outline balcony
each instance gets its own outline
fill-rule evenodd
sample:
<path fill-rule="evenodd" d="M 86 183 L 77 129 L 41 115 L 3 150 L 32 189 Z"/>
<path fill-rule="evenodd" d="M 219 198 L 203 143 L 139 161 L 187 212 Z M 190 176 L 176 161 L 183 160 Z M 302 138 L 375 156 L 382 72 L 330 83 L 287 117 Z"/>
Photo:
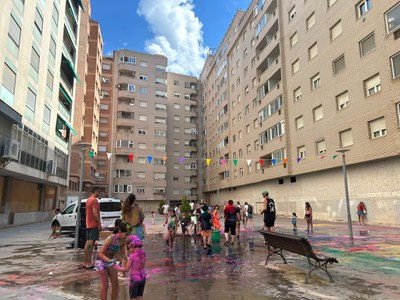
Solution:
<path fill-rule="evenodd" d="M 280 67 L 279 61 L 280 53 L 279 45 L 276 45 L 276 46 L 260 64 L 258 65 L 256 70 L 257 76 L 261 82 L 266 79 L 265 78 L 261 78 L 265 72 L 269 69 L 274 66 Z M 268 73 L 275 72 L 273 71 L 272 71 Z"/>

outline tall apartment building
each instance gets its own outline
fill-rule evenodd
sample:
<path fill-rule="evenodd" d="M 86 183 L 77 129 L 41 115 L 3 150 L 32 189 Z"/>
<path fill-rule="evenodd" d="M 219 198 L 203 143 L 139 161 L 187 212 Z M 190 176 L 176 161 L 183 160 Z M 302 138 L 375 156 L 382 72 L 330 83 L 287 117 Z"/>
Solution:
<path fill-rule="evenodd" d="M 341 154 L 336 150 L 347 147 L 346 159 L 352 217 L 356 220 L 356 204 L 363 200 L 373 213 L 369 214 L 369 221 L 374 223 L 399 224 L 397 183 L 400 179 L 399 165 L 400 71 L 400 4 L 398 0 L 378 1 L 374 0 L 352 1 L 335 0 L 317 1 L 272 1 L 259 0 L 252 1 L 247 11 L 237 13 L 217 50 L 208 57 L 201 76 L 204 101 L 202 151 L 211 161 L 209 166 L 204 165 L 204 189 L 206 202 L 221 203 L 230 198 L 253 203 L 258 212 L 262 205 L 261 191 L 268 189 L 277 204 L 278 214 L 289 215 L 293 212 L 303 213 L 306 200 L 312 204 L 316 220 L 346 220 L 346 211 Z"/>
<path fill-rule="evenodd" d="M 75 97 L 73 126 L 78 134 L 72 137 L 71 158 L 69 180 L 69 187 L 63 198 L 68 198 L 69 201 L 77 199 L 79 194 L 79 184 L 80 180 L 82 148 L 78 145 L 83 143 L 91 146 L 86 147 L 85 151 L 83 185 L 82 189 L 84 193 L 88 194 L 91 188 L 102 182 L 100 175 L 97 171 L 97 161 L 99 134 L 100 108 L 100 96 L 102 81 L 102 50 L 103 42 L 99 23 L 95 21 L 91 20 L 91 6 L 89 0 L 83 0 L 84 11 L 81 13 L 79 29 L 79 38 L 77 53 L 77 73 L 82 82 L 76 86 Z"/>
<path fill-rule="evenodd" d="M 113 56 L 103 56 L 102 71 L 102 80 L 100 100 L 99 136 L 97 158 L 97 168 L 98 176 L 96 176 L 96 185 L 99 189 L 102 195 L 111 195 L 113 190 L 113 184 L 112 182 L 114 173 L 112 169 L 112 165 L 110 160 L 112 154 L 111 149 L 111 145 L 115 143 L 113 140 L 113 104 L 115 85 L 113 80 L 114 60 Z"/>
<path fill-rule="evenodd" d="M 56 206 L 61 187 L 67 186 L 68 169 L 71 135 L 75 132 L 72 126 L 74 95 L 78 77 L 75 70 L 79 18 L 82 2 L 77 0 L 33 1 L 8 0 L 2 2 L 0 13 L 0 94 L 0 154 L 1 158 L 0 171 L 0 224 L 17 224 L 48 219 Z"/>
<path fill-rule="evenodd" d="M 113 77 L 114 91 L 112 122 L 113 126 L 112 139 L 113 143 L 104 150 L 111 154 L 111 159 L 113 174 L 112 186 L 113 184 L 112 196 L 117 197 L 123 200 L 130 193 L 135 193 L 140 204 L 147 210 L 156 210 L 160 201 L 165 200 L 166 188 L 167 130 L 167 58 L 159 55 L 151 55 L 128 50 L 114 51 Z"/>
<path fill-rule="evenodd" d="M 201 163 L 201 159 L 198 155 L 198 125 L 199 95 L 198 90 L 199 86 L 197 78 L 190 76 L 173 73 L 167 73 L 167 80 L 168 85 L 167 92 L 167 157 L 166 164 L 167 168 L 166 187 L 166 199 L 172 204 L 179 204 L 184 196 L 191 201 L 196 201 L 201 198 L 198 174 L 199 163 Z"/>

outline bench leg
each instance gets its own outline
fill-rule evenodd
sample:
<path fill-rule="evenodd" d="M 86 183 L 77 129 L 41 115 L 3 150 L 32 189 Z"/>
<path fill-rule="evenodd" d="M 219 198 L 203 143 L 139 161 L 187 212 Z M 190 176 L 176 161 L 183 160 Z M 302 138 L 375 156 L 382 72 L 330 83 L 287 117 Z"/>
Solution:
<path fill-rule="evenodd" d="M 307 258 L 309 265 L 309 270 L 306 276 L 304 283 L 308 283 L 308 280 L 312 272 L 317 269 L 321 269 L 322 270 L 326 273 L 329 278 L 330 283 L 335 281 L 333 279 L 327 268 L 328 261 L 327 263 L 326 261 L 321 264 L 319 261 L 315 261 L 315 263 L 312 262 L 310 258 Z"/>
<path fill-rule="evenodd" d="M 287 262 L 284 256 L 283 255 L 283 250 L 279 248 L 276 248 L 271 246 L 267 243 L 266 245 L 268 249 L 269 253 L 268 257 L 267 255 L 266 263 L 267 265 L 267 261 L 273 254 L 277 254 L 281 256 L 284 262 L 284 264 L 287 264 Z"/>

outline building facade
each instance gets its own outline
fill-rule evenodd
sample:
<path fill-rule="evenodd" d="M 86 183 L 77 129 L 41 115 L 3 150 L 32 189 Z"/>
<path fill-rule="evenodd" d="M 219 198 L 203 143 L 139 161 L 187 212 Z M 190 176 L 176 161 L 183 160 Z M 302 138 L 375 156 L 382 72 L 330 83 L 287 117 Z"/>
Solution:
<path fill-rule="evenodd" d="M 0 42 L 2 46 L 0 52 L 0 95 L 1 115 L 0 154 L 1 158 L 0 173 L 0 193 L 1 199 L 0 214 L 0 225 L 17 224 L 48 219 L 52 214 L 52 210 L 59 205 L 58 198 L 61 188 L 68 186 L 68 164 L 72 134 L 76 133 L 72 127 L 74 94 L 78 78 L 75 70 L 79 20 L 82 2 L 73 0 L 47 1 L 29 1 L 10 0 L 2 2 L 0 13 Z"/>
<path fill-rule="evenodd" d="M 198 170 L 201 159 L 198 155 L 198 111 L 200 106 L 198 88 L 199 90 L 198 79 L 195 77 L 168 72 L 167 77 L 167 146 L 167 156 L 166 165 L 167 169 L 166 186 L 166 199 L 173 205 L 179 204 L 184 196 L 190 201 L 197 201 L 200 197 Z"/>
<path fill-rule="evenodd" d="M 268 1 L 252 1 L 248 9 L 237 13 L 218 49 L 209 55 L 201 75 L 204 103 L 202 145 L 203 155 L 211 160 L 209 166 L 204 165 L 204 189 L 206 201 L 221 204 L 229 199 L 253 203 L 258 212 L 262 205 L 261 191 L 268 190 L 277 203 L 278 214 L 289 216 L 293 212 L 304 213 L 304 202 L 311 202 L 316 219 L 337 221 L 346 220 L 346 206 L 342 170 L 342 154 L 336 150 L 347 148 L 346 159 L 352 218 L 357 220 L 356 207 L 359 201 L 364 201 L 371 212 L 368 216 L 370 223 L 399 224 L 399 193 L 396 187 L 400 177 L 399 168 L 399 118 L 400 4 L 399 0 L 381 1 Z"/>

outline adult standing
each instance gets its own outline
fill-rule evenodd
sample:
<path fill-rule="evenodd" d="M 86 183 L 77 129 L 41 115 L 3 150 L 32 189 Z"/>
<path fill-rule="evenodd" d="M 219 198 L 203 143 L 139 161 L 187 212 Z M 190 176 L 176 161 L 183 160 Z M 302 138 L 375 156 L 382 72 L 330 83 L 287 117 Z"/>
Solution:
<path fill-rule="evenodd" d="M 245 202 L 244 209 L 244 213 L 245 223 L 244 227 L 246 231 L 247 224 L 249 221 L 252 229 L 252 231 L 254 231 L 253 216 L 253 207 L 247 202 Z"/>
<path fill-rule="evenodd" d="M 97 188 L 93 188 L 91 191 L 91 196 L 87 199 L 86 204 L 86 219 L 87 237 L 84 249 L 84 267 L 87 269 L 93 269 L 94 267 L 92 258 L 93 254 L 94 243 L 99 239 L 99 233 L 102 229 L 100 215 L 99 203 L 97 198 L 99 193 Z"/>
<path fill-rule="evenodd" d="M 307 232 L 310 233 L 310 229 L 312 234 L 313 232 L 313 213 L 312 208 L 309 202 L 306 202 L 305 205 L 305 217 L 307 224 Z"/>
<path fill-rule="evenodd" d="M 166 202 L 162 207 L 164 217 L 164 221 L 163 226 L 164 226 L 168 223 L 169 211 L 169 204 Z"/>
<path fill-rule="evenodd" d="M 138 236 L 142 241 L 144 237 L 144 226 L 143 222 L 145 217 L 143 210 L 136 202 L 136 197 L 134 194 L 130 194 L 125 200 L 123 204 L 122 211 L 122 217 L 123 221 L 128 223 L 131 227 L 131 234 Z"/>
<path fill-rule="evenodd" d="M 231 243 L 234 244 L 234 241 L 236 233 L 236 223 L 238 219 L 239 221 L 237 210 L 237 208 L 233 206 L 233 200 L 228 200 L 228 204 L 227 205 L 224 209 L 225 227 L 224 225 L 225 242 L 224 242 L 226 245 L 229 244 L 229 232 L 231 235 Z"/>
<path fill-rule="evenodd" d="M 360 202 L 357 206 L 357 213 L 360 226 L 361 225 L 365 225 L 365 216 L 367 212 L 365 204 L 362 202 Z"/>
<path fill-rule="evenodd" d="M 203 240 L 203 246 L 205 250 L 207 248 L 211 248 L 210 243 L 211 245 L 211 237 L 212 221 L 212 217 L 208 210 L 209 210 L 208 206 L 207 205 L 203 205 L 202 210 L 203 211 L 201 215 L 200 214 L 201 233 Z"/>
<path fill-rule="evenodd" d="M 263 201 L 263 210 L 260 212 L 264 214 L 264 224 L 268 231 L 272 231 L 272 229 L 274 226 L 275 221 L 276 217 L 276 212 L 275 203 L 273 199 L 269 197 L 269 193 L 268 191 L 264 191 L 263 193 L 262 191 Z"/>

